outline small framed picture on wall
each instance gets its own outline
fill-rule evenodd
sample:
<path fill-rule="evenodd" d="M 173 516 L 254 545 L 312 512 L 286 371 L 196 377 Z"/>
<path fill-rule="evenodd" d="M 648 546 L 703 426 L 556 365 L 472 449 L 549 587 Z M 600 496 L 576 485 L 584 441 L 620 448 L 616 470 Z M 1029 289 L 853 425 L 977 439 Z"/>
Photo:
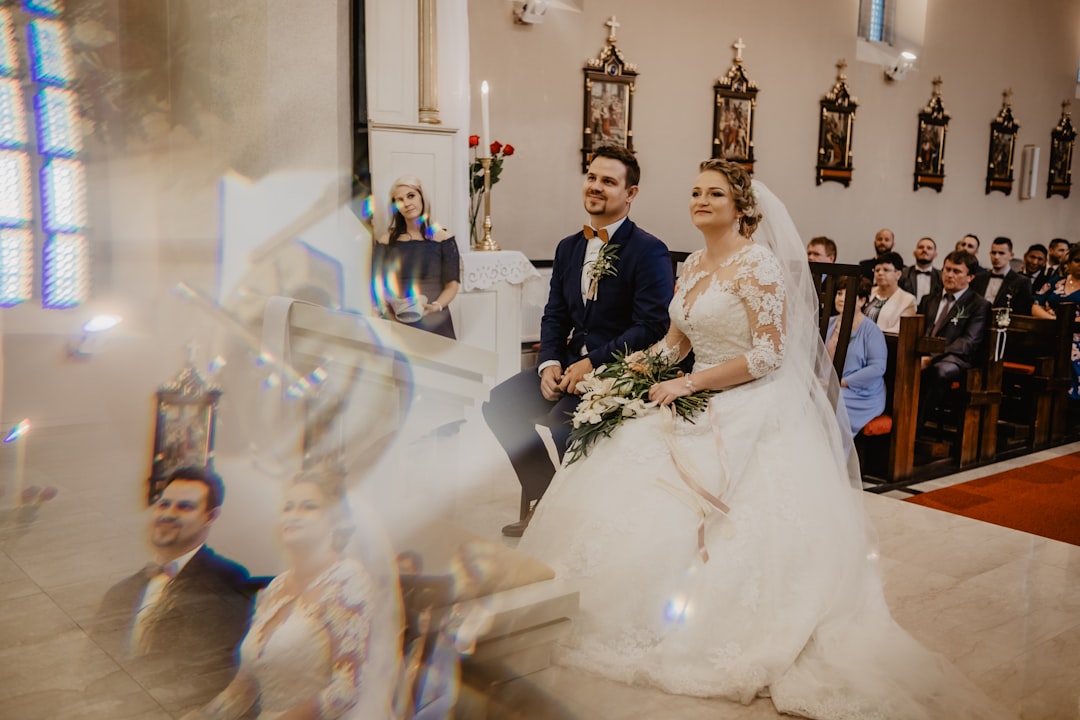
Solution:
<path fill-rule="evenodd" d="M 736 51 L 734 63 L 724 76 L 720 77 L 714 86 L 714 115 L 713 122 L 712 157 L 725 159 L 739 164 L 752 174 L 754 166 L 754 152 L 753 129 L 758 89 L 755 83 L 748 78 L 743 65 L 742 51 L 745 47 L 740 37 L 733 45 Z"/>
<path fill-rule="evenodd" d="M 637 75 L 636 66 L 627 62 L 616 45 L 616 30 L 620 25 L 613 16 L 604 24 L 610 29 L 607 41 L 597 58 L 588 60 L 584 68 L 582 172 L 587 172 L 595 148 L 613 145 L 633 150 L 633 103 Z"/>
<path fill-rule="evenodd" d="M 845 73 L 846 63 L 843 59 L 836 64 L 838 72 L 836 81 L 833 87 L 820 102 L 819 134 L 817 160 L 816 185 L 828 181 L 838 182 L 846 186 L 850 185 L 853 169 L 852 138 L 857 101 L 851 95 L 847 86 Z"/>

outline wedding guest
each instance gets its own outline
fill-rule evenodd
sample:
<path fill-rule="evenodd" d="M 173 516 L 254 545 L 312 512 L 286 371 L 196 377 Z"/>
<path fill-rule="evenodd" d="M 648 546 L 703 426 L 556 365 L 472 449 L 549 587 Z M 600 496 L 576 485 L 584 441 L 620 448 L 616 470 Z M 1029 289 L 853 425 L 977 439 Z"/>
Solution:
<path fill-rule="evenodd" d="M 915 296 L 899 287 L 899 281 L 903 268 L 903 259 L 898 253 L 890 252 L 879 257 L 874 269 L 874 278 L 875 284 L 864 309 L 866 316 L 877 324 L 883 332 L 895 333 L 899 332 L 900 317 L 914 315 L 916 311 Z"/>
<path fill-rule="evenodd" d="M 1036 317 L 1047 318 L 1056 317 L 1056 308 L 1063 303 L 1075 303 L 1080 310 L 1080 243 L 1069 248 L 1062 266 L 1062 273 L 1044 285 L 1043 290 L 1036 297 L 1031 313 Z M 1074 332 L 1073 337 L 1072 366 L 1073 376 L 1068 395 L 1071 401 L 1080 401 L 1080 332 Z"/>
<path fill-rule="evenodd" d="M 1049 249 L 1046 266 L 1046 273 L 1045 282 L 1051 282 L 1056 278 L 1064 275 L 1064 270 L 1063 266 L 1070 248 L 1070 242 L 1062 238 L 1056 238 L 1051 240 L 1048 246 Z M 1043 288 L 1037 288 L 1039 292 Z"/>
<path fill-rule="evenodd" d="M 639 190 L 640 170 L 636 157 L 623 147 L 607 146 L 596 149 L 582 188 L 583 202 L 591 223 L 560 241 L 555 251 L 548 299 L 542 318 L 538 369 L 525 370 L 494 387 L 489 400 L 483 407 L 484 418 L 509 458 L 523 491 L 519 521 L 503 527 L 503 535 L 519 538 L 530 521 L 532 506 L 541 499 L 555 472 L 544 443 L 534 428 L 539 418 L 548 426 L 561 461 L 570 432 L 570 417 L 579 400 L 577 385 L 588 372 L 612 359 L 615 353 L 644 349 L 663 336 L 669 325 L 667 306 L 673 295 L 674 278 L 667 246 L 627 217 Z"/>
<path fill-rule="evenodd" d="M 977 256 L 980 248 L 980 241 L 977 235 L 973 234 L 967 234 L 956 243 L 955 250 L 969 253 L 976 258 L 976 264 L 974 270 L 975 275 L 979 275 L 986 272 L 986 269 L 979 265 Z"/>
<path fill-rule="evenodd" d="M 837 256 L 837 247 L 835 241 L 828 237 L 824 236 L 819 236 L 811 239 L 807 246 L 807 257 L 809 262 L 814 262 L 835 263 Z"/>
<path fill-rule="evenodd" d="M 984 297 L 995 308 L 1011 308 L 1013 312 L 1025 315 L 1031 314 L 1032 304 L 1032 288 L 1030 280 L 1010 268 L 1013 257 L 1013 245 L 1011 239 L 1004 237 L 998 237 L 993 240 L 990 250 L 991 267 L 989 272 L 975 277 L 971 284 L 972 289 Z"/>
<path fill-rule="evenodd" d="M 213 552 L 206 544 L 214 523 L 220 515 L 225 489 L 220 476 L 205 468 L 185 467 L 173 471 L 151 509 L 149 529 L 151 561 L 145 568 L 108 589 L 95 618 L 93 631 L 107 648 L 136 661 L 133 672 L 170 677 L 171 699 L 182 708 L 206 702 L 229 683 L 235 672 L 235 652 L 248 627 L 252 606 L 246 570 L 236 563 Z"/>
<path fill-rule="evenodd" d="M 857 435 L 866 424 L 884 411 L 886 400 L 886 389 L 884 378 L 887 362 L 887 348 L 882 330 L 862 313 L 870 295 L 871 283 L 862 277 L 854 298 L 856 307 L 842 375 L 840 381 L 841 393 L 850 423 L 851 436 Z M 835 356 L 840 326 L 839 320 L 842 316 L 846 300 L 846 291 L 842 289 L 837 292 L 835 303 L 837 314 L 829 320 L 827 349 L 831 358 Z"/>
<path fill-rule="evenodd" d="M 204 707 L 187 718 L 240 719 L 257 706 L 260 720 L 300 718 L 339 719 L 360 702 L 362 688 L 368 702 L 381 697 L 383 705 L 366 705 L 364 710 L 379 713 L 370 717 L 390 717 L 391 688 L 382 688 L 369 680 L 368 663 L 382 664 L 384 658 L 369 656 L 374 604 L 386 600 L 375 596 L 375 583 L 365 567 L 343 553 L 354 528 L 345 500 L 341 479 L 332 471 L 312 470 L 297 475 L 284 495 L 276 529 L 289 566 L 258 597 L 251 628 L 241 647 L 239 672 L 227 688 Z M 393 633 L 397 656 L 393 666 L 397 667 L 400 659 L 400 634 Z"/>
<path fill-rule="evenodd" d="M 1020 272 L 1031 281 L 1033 292 L 1040 290 L 1046 279 L 1046 268 L 1048 253 L 1046 246 L 1039 243 L 1035 243 L 1030 246 L 1024 255 L 1023 262 L 1023 267 Z"/>
<path fill-rule="evenodd" d="M 926 317 L 925 335 L 943 338 L 948 342 L 943 352 L 933 356 L 922 356 L 921 392 L 918 411 L 918 427 L 921 429 L 928 414 L 939 406 L 951 384 L 959 378 L 964 370 L 973 366 L 984 343 L 990 318 L 990 303 L 969 288 L 975 276 L 974 268 L 978 264 L 975 256 L 963 251 L 953 251 L 946 256 L 942 272 L 943 289 L 941 293 L 926 296 L 917 310 Z"/>
<path fill-rule="evenodd" d="M 372 287 L 374 304 L 381 315 L 451 339 L 456 337 L 448 307 L 457 295 L 460 285 L 460 256 L 455 238 L 432 220 L 431 208 L 419 179 L 412 176 L 404 176 L 397 179 L 391 187 L 390 196 L 392 211 L 388 232 L 377 239 L 372 250 Z"/>
<path fill-rule="evenodd" d="M 914 251 L 915 264 L 904 268 L 902 272 L 899 284 L 902 289 L 916 297 L 916 305 L 927 295 L 935 293 L 941 288 L 941 275 L 939 270 L 933 266 L 933 262 L 937 255 L 936 241 L 929 237 L 923 237 L 918 242 Z"/>
<path fill-rule="evenodd" d="M 863 276 L 872 280 L 874 279 L 874 269 L 877 264 L 878 258 L 887 253 L 892 252 L 895 242 L 895 237 L 893 231 L 887 228 L 883 228 L 875 234 L 874 241 L 875 257 L 860 261 L 859 265 L 862 268 Z"/>

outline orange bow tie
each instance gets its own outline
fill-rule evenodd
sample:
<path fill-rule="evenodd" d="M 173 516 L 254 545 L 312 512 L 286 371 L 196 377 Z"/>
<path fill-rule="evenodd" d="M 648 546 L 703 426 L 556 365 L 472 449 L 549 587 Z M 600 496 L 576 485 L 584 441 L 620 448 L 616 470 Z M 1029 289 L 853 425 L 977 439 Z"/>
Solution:
<path fill-rule="evenodd" d="M 584 235 L 587 240 L 597 237 L 601 239 L 603 243 L 607 243 L 609 239 L 608 233 L 606 229 L 595 230 L 589 225 L 583 225 L 583 231 Z"/>

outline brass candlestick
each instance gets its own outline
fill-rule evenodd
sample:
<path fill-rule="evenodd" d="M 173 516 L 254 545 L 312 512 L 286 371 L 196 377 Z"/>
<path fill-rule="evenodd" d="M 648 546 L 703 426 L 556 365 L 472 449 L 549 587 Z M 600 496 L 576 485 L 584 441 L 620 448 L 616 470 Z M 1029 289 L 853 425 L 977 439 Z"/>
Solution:
<path fill-rule="evenodd" d="M 501 249 L 492 237 L 491 233 L 492 225 L 490 210 L 491 178 L 490 174 L 492 159 L 490 156 L 480 158 L 484 176 L 484 219 L 482 225 L 483 235 L 476 245 L 476 249 L 482 251 L 498 251 Z"/>

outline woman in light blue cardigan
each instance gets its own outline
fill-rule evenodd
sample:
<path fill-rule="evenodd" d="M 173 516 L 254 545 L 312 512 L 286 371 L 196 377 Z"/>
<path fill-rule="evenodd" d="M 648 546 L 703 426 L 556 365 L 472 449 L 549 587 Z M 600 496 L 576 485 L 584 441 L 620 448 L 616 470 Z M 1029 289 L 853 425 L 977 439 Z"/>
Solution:
<path fill-rule="evenodd" d="M 886 389 L 884 378 L 887 362 L 887 348 L 882 330 L 862 313 L 870 293 L 870 282 L 864 278 L 860 283 L 856 295 L 856 311 L 840 384 L 842 397 L 850 420 L 852 436 L 856 435 L 869 421 L 884 411 L 886 399 Z M 836 296 L 835 304 L 838 315 L 833 316 L 829 323 L 827 347 L 831 356 L 835 354 L 839 321 L 844 309 L 845 291 L 841 289 Z"/>

